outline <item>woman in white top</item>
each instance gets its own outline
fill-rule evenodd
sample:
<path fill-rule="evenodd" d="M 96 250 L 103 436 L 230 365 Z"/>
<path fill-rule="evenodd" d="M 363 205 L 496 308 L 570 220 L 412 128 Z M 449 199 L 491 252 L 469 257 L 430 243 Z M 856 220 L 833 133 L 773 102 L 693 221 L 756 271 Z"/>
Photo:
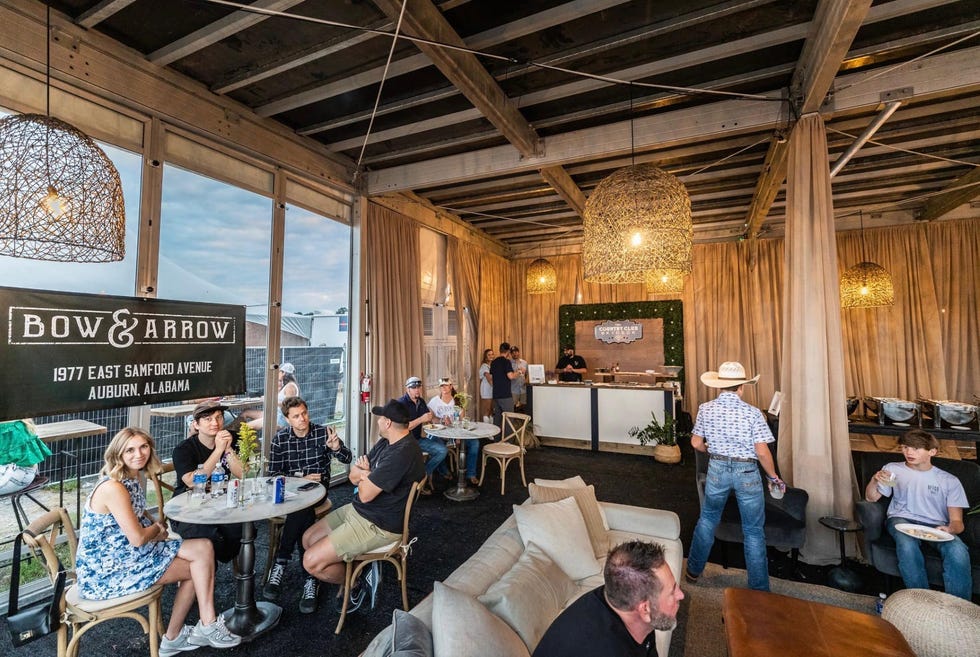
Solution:
<path fill-rule="evenodd" d="M 428 407 L 435 417 L 444 424 L 449 425 L 456 411 L 456 404 L 455 397 L 457 393 L 450 377 L 442 377 L 439 382 L 440 392 L 428 402 Z M 472 484 L 476 485 L 478 481 L 476 473 L 480 449 L 480 441 L 475 439 L 464 440 L 466 451 L 466 475 Z"/>
<path fill-rule="evenodd" d="M 490 362 L 492 361 L 494 353 L 493 349 L 485 349 L 483 353 L 483 360 L 478 372 L 480 384 L 479 420 L 491 416 L 493 399 L 492 380 L 490 373 Z"/>

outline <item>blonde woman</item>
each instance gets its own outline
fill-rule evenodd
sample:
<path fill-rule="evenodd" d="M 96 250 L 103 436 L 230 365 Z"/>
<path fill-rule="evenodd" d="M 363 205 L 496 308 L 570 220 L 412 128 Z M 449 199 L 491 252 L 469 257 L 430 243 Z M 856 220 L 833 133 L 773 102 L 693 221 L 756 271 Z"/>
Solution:
<path fill-rule="evenodd" d="M 90 495 L 84 508 L 76 558 L 77 581 L 81 597 L 92 600 L 105 600 L 141 592 L 157 584 L 179 583 L 169 624 L 160 646 L 159 657 L 168 657 L 203 646 L 226 648 L 237 646 L 242 639 L 227 630 L 222 617 L 215 613 L 213 597 L 215 564 L 212 545 L 208 539 L 168 540 L 167 528 L 148 515 L 142 484 L 146 477 L 159 473 L 161 466 L 152 438 L 139 428 L 128 427 L 117 433 L 107 447 L 100 479 Z M 196 626 L 184 626 L 183 622 L 196 598 L 200 619 Z"/>

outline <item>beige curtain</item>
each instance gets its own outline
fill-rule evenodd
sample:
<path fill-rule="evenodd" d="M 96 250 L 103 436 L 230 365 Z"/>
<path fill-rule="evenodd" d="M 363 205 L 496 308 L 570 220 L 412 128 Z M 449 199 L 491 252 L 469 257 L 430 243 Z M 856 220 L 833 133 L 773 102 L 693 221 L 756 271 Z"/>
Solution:
<path fill-rule="evenodd" d="M 512 325 L 507 316 L 512 312 L 511 308 L 515 301 L 513 297 L 508 298 L 507 294 L 511 291 L 509 280 L 516 273 L 507 260 L 502 257 L 485 252 L 481 255 L 480 270 L 480 306 L 482 310 L 478 319 L 478 341 L 482 348 L 491 348 L 496 352 L 501 341 L 511 341 L 510 332 Z"/>
<path fill-rule="evenodd" d="M 447 259 L 450 271 L 449 278 L 456 301 L 457 318 L 461 327 L 466 326 L 459 333 L 457 340 L 457 370 L 460 374 L 461 381 L 457 382 L 457 390 L 465 389 L 471 400 L 479 400 L 478 383 L 475 378 L 476 369 L 479 365 L 483 347 L 478 338 L 479 318 L 481 314 L 480 295 L 480 274 L 481 250 L 450 235 L 447 239 Z M 467 411 L 473 418 L 478 411 L 476 403 L 471 403 Z M 470 338 L 468 351 L 464 351 L 464 331 Z"/>
<path fill-rule="evenodd" d="M 845 404 L 844 361 L 834 218 L 824 122 L 817 113 L 802 117 L 791 133 L 788 159 L 785 250 L 786 254 L 784 305 L 782 395 L 778 453 L 780 470 L 789 482 L 808 491 L 810 497 L 807 509 L 807 534 L 803 552 L 808 563 L 835 563 L 838 559 L 837 537 L 818 523 L 819 517 L 829 515 L 853 517 L 852 465 Z"/>
<path fill-rule="evenodd" d="M 422 376 L 423 350 L 421 313 L 420 265 L 418 225 L 410 218 L 369 202 L 365 221 L 366 251 L 363 264 L 366 280 L 368 347 L 369 366 L 373 379 L 373 402 L 382 406 L 388 399 L 402 395 L 404 381 L 411 374 Z"/>

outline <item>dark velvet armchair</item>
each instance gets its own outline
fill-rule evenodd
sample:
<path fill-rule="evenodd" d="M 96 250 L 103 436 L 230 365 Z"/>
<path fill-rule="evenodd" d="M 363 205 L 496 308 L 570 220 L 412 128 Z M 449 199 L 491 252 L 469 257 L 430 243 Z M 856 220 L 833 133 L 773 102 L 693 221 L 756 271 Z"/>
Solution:
<path fill-rule="evenodd" d="M 856 519 L 863 524 L 867 559 L 877 570 L 891 577 L 900 577 L 894 540 L 885 528 L 887 510 L 891 497 L 882 497 L 878 502 L 868 502 L 862 498 L 855 502 Z M 980 467 L 976 462 L 939 458 L 932 458 L 932 464 L 952 474 L 962 481 L 971 509 L 980 504 Z M 974 595 L 980 595 L 980 514 L 964 515 L 966 529 L 960 536 L 969 549 L 971 558 Z M 925 558 L 927 574 L 930 584 L 943 586 L 942 562 L 938 551 L 925 547 Z M 870 474 L 874 474 L 885 462 L 901 461 L 901 455 L 888 453 Z M 862 495 L 868 480 L 862 483 Z"/>
<path fill-rule="evenodd" d="M 805 541 L 806 527 L 806 508 L 809 497 L 806 491 L 799 488 L 788 487 L 782 500 L 773 499 L 766 491 L 765 508 L 765 529 L 766 544 L 781 550 L 790 550 L 794 569 L 798 566 L 799 550 Z M 715 538 L 726 545 L 723 554 L 724 566 L 728 568 L 728 550 L 731 544 L 739 544 L 743 542 L 743 538 L 740 515 L 734 495 L 730 494 L 715 532 Z M 697 463 L 696 478 L 699 501 L 703 504 L 705 483 L 709 457 L 705 452 L 695 451 Z M 775 462 L 775 442 L 769 444 Z M 759 473 L 765 484 L 765 473 L 759 467 Z"/>

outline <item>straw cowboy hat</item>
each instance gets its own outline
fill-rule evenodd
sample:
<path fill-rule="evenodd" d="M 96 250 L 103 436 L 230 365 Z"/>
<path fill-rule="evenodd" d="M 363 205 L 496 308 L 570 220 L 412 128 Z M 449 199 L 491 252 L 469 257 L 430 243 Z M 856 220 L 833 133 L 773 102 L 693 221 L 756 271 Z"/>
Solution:
<path fill-rule="evenodd" d="M 745 369 L 741 363 L 735 362 L 723 362 L 717 371 L 708 371 L 702 374 L 700 378 L 701 382 L 708 387 L 717 388 L 726 388 L 733 387 L 745 384 L 756 384 L 761 375 L 757 375 L 752 378 L 747 378 Z"/>

